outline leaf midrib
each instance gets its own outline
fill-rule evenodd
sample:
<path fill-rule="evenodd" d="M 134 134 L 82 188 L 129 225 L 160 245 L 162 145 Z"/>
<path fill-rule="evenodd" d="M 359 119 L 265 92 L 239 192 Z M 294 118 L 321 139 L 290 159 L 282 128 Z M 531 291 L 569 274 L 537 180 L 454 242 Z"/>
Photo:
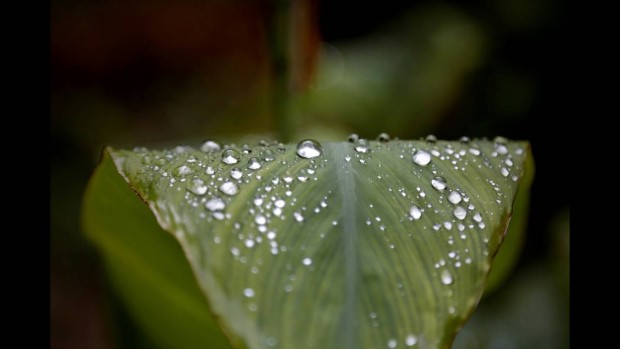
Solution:
<path fill-rule="evenodd" d="M 350 161 L 345 161 L 350 144 L 344 143 L 334 143 L 329 144 L 333 158 L 337 181 L 341 190 L 342 204 L 340 212 L 343 228 L 342 242 L 344 261 L 344 283 L 345 301 L 340 321 L 342 348 L 350 349 L 357 348 L 355 329 L 355 325 L 357 321 L 356 314 L 358 298 L 358 287 L 360 276 L 358 261 L 358 239 L 357 212 L 355 208 L 357 201 L 355 178 L 354 174 L 355 170 Z"/>

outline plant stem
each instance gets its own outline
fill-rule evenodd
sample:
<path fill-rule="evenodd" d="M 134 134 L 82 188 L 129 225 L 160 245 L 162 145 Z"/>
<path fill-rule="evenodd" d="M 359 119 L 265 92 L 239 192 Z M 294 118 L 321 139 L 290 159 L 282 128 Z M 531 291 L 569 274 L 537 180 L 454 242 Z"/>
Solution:
<path fill-rule="evenodd" d="M 270 48 L 271 62 L 273 75 L 272 108 L 277 133 L 280 141 L 285 142 L 290 140 L 293 131 L 289 108 L 291 96 L 290 83 L 290 79 L 291 73 L 289 48 L 291 28 L 291 5 L 290 0 L 272 0 L 271 4 L 272 8 L 268 12 L 268 37 Z"/>

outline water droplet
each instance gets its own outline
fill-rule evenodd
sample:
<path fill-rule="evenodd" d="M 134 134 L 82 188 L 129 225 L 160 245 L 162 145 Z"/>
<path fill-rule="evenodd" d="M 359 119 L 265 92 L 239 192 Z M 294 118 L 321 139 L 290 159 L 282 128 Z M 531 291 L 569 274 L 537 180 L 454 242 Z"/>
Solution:
<path fill-rule="evenodd" d="M 233 149 L 227 149 L 223 151 L 222 156 L 222 162 L 226 163 L 227 164 L 234 164 L 238 162 L 240 158 L 240 156 L 239 152 Z"/>
<path fill-rule="evenodd" d="M 482 220 L 482 218 L 480 214 L 480 213 L 476 213 L 473 217 L 474 221 L 479 222 L 483 221 Z"/>
<path fill-rule="evenodd" d="M 219 190 L 223 193 L 227 195 L 232 196 L 236 195 L 238 192 L 238 188 L 236 184 L 232 182 L 224 182 L 219 188 Z"/>
<path fill-rule="evenodd" d="M 448 285 L 452 284 L 453 283 L 453 279 L 451 274 L 450 273 L 447 269 L 443 269 L 441 273 L 441 280 L 443 284 Z"/>
<path fill-rule="evenodd" d="M 322 153 L 322 147 L 320 143 L 314 140 L 310 139 L 306 139 L 299 142 L 297 146 L 297 150 L 296 151 L 299 156 L 303 158 L 314 158 L 320 156 Z"/>
<path fill-rule="evenodd" d="M 388 342 L 388 348 L 392 349 L 397 347 L 397 340 L 395 339 L 390 339 Z"/>
<path fill-rule="evenodd" d="M 264 161 L 269 162 L 274 160 L 275 159 L 275 155 L 274 154 L 270 149 L 265 149 L 261 154 Z"/>
<path fill-rule="evenodd" d="M 462 199 L 461 195 L 457 192 L 455 191 L 451 191 L 448 197 L 448 200 L 453 204 L 458 204 Z"/>
<path fill-rule="evenodd" d="M 205 205 L 207 209 L 211 211 L 215 211 L 222 210 L 225 208 L 225 203 L 222 199 L 218 198 L 213 198 L 209 200 L 208 200 Z"/>
<path fill-rule="evenodd" d="M 208 166 L 205 171 L 205 173 L 209 175 L 213 175 L 215 173 L 215 169 L 211 166 Z"/>
<path fill-rule="evenodd" d="M 457 219 L 462 220 L 466 217 L 467 213 L 466 209 L 460 206 L 457 206 L 454 210 L 454 215 Z"/>
<path fill-rule="evenodd" d="M 416 344 L 417 342 L 417 337 L 415 335 L 411 334 L 406 337 L 405 344 L 408 346 L 412 346 Z"/>
<path fill-rule="evenodd" d="M 348 141 L 352 143 L 357 141 L 359 139 L 359 135 L 355 133 L 353 133 L 348 136 Z"/>
<path fill-rule="evenodd" d="M 177 176 L 187 175 L 193 173 L 193 170 L 189 167 L 185 165 L 181 165 L 174 170 L 174 174 Z"/>
<path fill-rule="evenodd" d="M 431 159 L 431 155 L 427 152 L 423 150 L 417 150 L 412 156 L 413 162 L 417 164 L 417 165 L 424 166 L 428 165 L 429 162 L 430 164 Z"/>
<path fill-rule="evenodd" d="M 277 344 L 277 340 L 273 337 L 268 337 L 266 341 L 267 341 L 267 345 L 272 347 L 276 345 Z"/>
<path fill-rule="evenodd" d="M 261 168 L 262 166 L 260 162 L 257 158 L 253 157 L 248 160 L 248 168 L 252 170 L 256 170 Z"/>
<path fill-rule="evenodd" d="M 447 181 L 444 177 L 440 176 L 438 176 L 431 180 L 431 185 L 437 190 L 441 192 L 447 187 Z"/>
<path fill-rule="evenodd" d="M 294 217 L 297 222 L 303 222 L 304 218 L 301 214 L 302 213 L 296 212 L 293 213 Z"/>
<path fill-rule="evenodd" d="M 480 150 L 479 150 L 475 148 L 470 148 L 469 151 L 472 155 L 479 156 L 481 154 Z"/>
<path fill-rule="evenodd" d="M 495 148 L 498 154 L 502 154 L 503 155 L 508 153 L 508 148 L 503 144 L 497 144 Z"/>
<path fill-rule="evenodd" d="M 496 143 L 503 144 L 504 144 L 508 143 L 508 139 L 507 139 L 504 137 L 500 136 L 496 136 L 493 141 Z"/>
<path fill-rule="evenodd" d="M 507 177 L 509 174 L 509 172 L 507 168 L 503 167 L 500 170 L 500 174 L 501 172 L 502 176 Z"/>
<path fill-rule="evenodd" d="M 235 179 L 240 179 L 242 177 L 243 173 L 239 168 L 233 168 L 231 171 L 231 177 Z"/>
<path fill-rule="evenodd" d="M 310 266 L 312 263 L 312 259 L 310 258 L 304 258 L 303 260 L 303 264 L 307 266 Z"/>
<path fill-rule="evenodd" d="M 250 298 L 254 297 L 255 293 L 253 289 L 249 288 L 245 288 L 243 292 L 246 297 Z"/>
<path fill-rule="evenodd" d="M 414 220 L 418 220 L 421 217 L 422 213 L 421 209 L 420 208 L 416 206 L 412 206 L 409 211 L 409 213 Z"/>
<path fill-rule="evenodd" d="M 285 201 L 281 199 L 279 199 L 274 202 L 274 205 L 279 208 L 283 208 L 285 205 Z"/>
<path fill-rule="evenodd" d="M 220 149 L 220 145 L 214 141 L 208 140 L 201 145 L 201 150 L 204 152 L 212 152 L 219 151 Z"/>
<path fill-rule="evenodd" d="M 255 220 L 256 224 L 261 225 L 263 225 L 267 223 L 267 220 L 265 216 L 261 215 L 257 215 L 255 218 Z"/>
<path fill-rule="evenodd" d="M 437 137 L 435 135 L 431 134 L 430 134 L 426 136 L 426 141 L 430 143 L 434 143 L 437 142 Z"/>
<path fill-rule="evenodd" d="M 188 184 L 187 190 L 197 195 L 202 195 L 206 194 L 208 188 L 204 181 L 201 179 L 195 179 Z"/>
<path fill-rule="evenodd" d="M 464 136 L 460 138 L 459 141 L 464 144 L 468 144 L 470 142 L 470 138 L 466 136 Z"/>
<path fill-rule="evenodd" d="M 390 138 L 390 136 L 386 133 L 380 133 L 377 139 L 381 142 L 389 142 Z"/>
<path fill-rule="evenodd" d="M 356 141 L 355 146 L 354 148 L 356 152 L 361 153 L 368 153 L 368 152 L 370 148 L 368 143 L 367 140 L 363 139 L 358 139 L 360 140 Z"/>

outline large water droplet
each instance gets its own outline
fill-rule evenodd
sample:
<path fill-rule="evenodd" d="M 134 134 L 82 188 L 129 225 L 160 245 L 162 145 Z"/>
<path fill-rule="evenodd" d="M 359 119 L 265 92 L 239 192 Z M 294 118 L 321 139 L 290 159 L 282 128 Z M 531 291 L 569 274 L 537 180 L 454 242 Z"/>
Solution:
<path fill-rule="evenodd" d="M 233 149 L 227 149 L 223 151 L 222 156 L 222 162 L 226 163 L 227 164 L 234 164 L 238 162 L 240 158 L 240 156 L 239 152 Z"/>
<path fill-rule="evenodd" d="M 177 176 L 187 175 L 193 173 L 193 171 L 189 166 L 185 165 L 181 165 L 174 170 L 174 174 Z"/>
<path fill-rule="evenodd" d="M 421 166 L 425 166 L 429 164 L 431 160 L 431 155 L 427 152 L 423 150 L 418 150 L 413 154 L 412 158 L 414 163 Z"/>
<path fill-rule="evenodd" d="M 225 182 L 219 187 L 219 190 L 223 193 L 227 195 L 232 196 L 236 195 L 238 192 L 238 188 L 236 184 L 232 182 L 227 182 L 229 181 Z"/>
<path fill-rule="evenodd" d="M 386 133 L 384 132 L 379 134 L 377 139 L 381 142 L 389 142 L 390 138 L 390 136 Z"/>
<path fill-rule="evenodd" d="M 212 198 L 206 202 L 206 208 L 210 210 L 211 211 L 216 211 L 223 210 L 225 207 L 225 203 L 222 199 L 218 198 Z"/>
<path fill-rule="evenodd" d="M 462 220 L 466 217 L 467 213 L 466 209 L 460 206 L 457 206 L 454 210 L 454 215 L 457 219 Z"/>
<path fill-rule="evenodd" d="M 299 142 L 297 146 L 296 152 L 300 157 L 305 158 L 314 158 L 320 156 L 322 153 L 322 147 L 320 143 L 314 140 L 310 139 L 306 139 Z"/>
<path fill-rule="evenodd" d="M 462 199 L 461 195 L 457 192 L 455 191 L 451 191 L 448 197 L 448 199 L 452 204 L 456 204 L 460 203 Z"/>
<path fill-rule="evenodd" d="M 356 152 L 361 153 L 366 153 L 368 152 L 370 148 L 368 143 L 367 140 L 363 139 L 360 139 L 355 142 L 355 146 L 354 148 Z"/>
<path fill-rule="evenodd" d="M 412 206 L 409 211 L 409 213 L 414 220 L 418 220 L 421 217 L 422 213 L 421 209 L 420 208 L 416 206 Z"/>
<path fill-rule="evenodd" d="M 261 215 L 257 215 L 255 218 L 255 220 L 256 224 L 261 225 L 265 225 L 267 222 L 267 218 L 265 216 Z"/>
<path fill-rule="evenodd" d="M 206 194 L 208 188 L 204 181 L 201 179 L 195 179 L 189 183 L 188 184 L 187 190 L 197 195 L 202 195 Z"/>
<path fill-rule="evenodd" d="M 441 280 L 443 284 L 448 285 L 452 284 L 453 282 L 453 278 L 449 271 L 447 269 L 443 269 L 441 273 Z"/>
<path fill-rule="evenodd" d="M 359 139 L 359 135 L 355 133 L 353 133 L 348 136 L 348 141 L 352 143 L 357 141 Z"/>
<path fill-rule="evenodd" d="M 497 143 L 496 148 L 497 153 L 504 155 L 508 153 L 508 148 L 503 144 L 498 144 Z"/>
<path fill-rule="evenodd" d="M 438 176 L 431 180 L 431 185 L 437 190 L 441 192 L 442 191 L 447 187 L 447 181 L 444 177 L 440 176 Z"/>
<path fill-rule="evenodd" d="M 269 162 L 274 160 L 275 158 L 274 152 L 269 149 L 265 149 L 261 154 L 264 161 Z"/>
<path fill-rule="evenodd" d="M 412 346 L 416 344 L 417 342 L 417 337 L 415 335 L 411 334 L 407 336 L 405 342 L 407 346 Z"/>
<path fill-rule="evenodd" d="M 201 150 L 204 152 L 212 152 L 219 151 L 220 149 L 220 145 L 217 143 L 211 140 L 206 140 L 201 146 Z"/>
<path fill-rule="evenodd" d="M 238 168 L 233 168 L 231 171 L 231 177 L 235 179 L 239 179 L 243 176 L 243 172 Z"/>
<path fill-rule="evenodd" d="M 253 157 L 248 160 L 248 168 L 252 170 L 256 170 L 261 168 L 262 166 L 260 162 L 257 158 Z"/>

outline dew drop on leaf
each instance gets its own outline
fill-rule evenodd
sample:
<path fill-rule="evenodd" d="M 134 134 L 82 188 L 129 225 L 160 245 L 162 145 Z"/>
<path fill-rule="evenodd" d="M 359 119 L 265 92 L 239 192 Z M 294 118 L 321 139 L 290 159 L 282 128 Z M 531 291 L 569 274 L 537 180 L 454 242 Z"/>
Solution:
<path fill-rule="evenodd" d="M 417 342 L 417 338 L 415 335 L 411 334 L 407 336 L 405 340 L 405 344 L 410 347 L 416 344 Z"/>
<path fill-rule="evenodd" d="M 246 297 L 250 298 L 254 297 L 255 293 L 253 289 L 251 288 L 245 288 L 243 292 Z"/>
<path fill-rule="evenodd" d="M 219 188 L 219 190 L 223 193 L 227 195 L 232 196 L 236 195 L 238 192 L 238 188 L 236 184 L 232 182 L 224 182 Z"/>
<path fill-rule="evenodd" d="M 211 211 L 215 211 L 222 210 L 225 208 L 225 203 L 222 199 L 218 198 L 213 198 L 209 200 L 208 200 L 205 205 L 207 209 Z"/>
<path fill-rule="evenodd" d="M 455 191 L 451 191 L 448 197 L 448 199 L 452 204 L 456 204 L 460 203 L 462 199 L 461 195 L 457 192 Z"/>
<path fill-rule="evenodd" d="M 416 206 L 412 206 L 409 211 L 410 216 L 415 220 L 417 220 L 421 217 L 422 213 L 421 209 L 420 208 Z"/>
<path fill-rule="evenodd" d="M 219 151 L 220 149 L 220 145 L 214 141 L 208 140 L 201 145 L 201 150 L 204 152 L 212 152 Z"/>
<path fill-rule="evenodd" d="M 454 210 L 454 215 L 457 219 L 462 220 L 466 217 L 467 213 L 466 209 L 460 206 L 457 206 Z"/>
<path fill-rule="evenodd" d="M 174 174 L 177 176 L 187 175 L 193 173 L 193 171 L 189 166 L 185 165 L 181 165 L 174 170 Z"/>
<path fill-rule="evenodd" d="M 448 270 L 444 269 L 441 273 L 441 280 L 443 284 L 448 285 L 452 284 L 453 283 L 453 279 L 452 276 Z"/>
<path fill-rule="evenodd" d="M 364 139 L 359 139 L 359 140 L 355 142 L 355 146 L 354 148 L 356 152 L 361 153 L 368 153 L 368 152 L 370 148 L 367 141 Z"/>
<path fill-rule="evenodd" d="M 197 195 L 202 195 L 206 194 L 208 188 L 204 181 L 201 179 L 195 179 L 189 183 L 188 184 L 187 190 Z"/>
<path fill-rule="evenodd" d="M 431 160 L 431 155 L 427 152 L 423 150 L 418 150 L 413 154 L 412 158 L 414 163 L 420 166 L 425 166 L 429 164 Z"/>
<path fill-rule="evenodd" d="M 248 160 L 248 168 L 252 170 L 256 170 L 261 168 L 262 166 L 260 162 L 257 158 L 253 157 Z"/>
<path fill-rule="evenodd" d="M 240 158 L 240 156 L 239 152 L 233 149 L 227 149 L 223 151 L 222 156 L 222 161 L 226 164 L 234 164 L 238 162 Z"/>
<path fill-rule="evenodd" d="M 310 158 L 314 158 L 320 156 L 322 153 L 322 147 L 320 143 L 314 140 L 310 139 L 306 139 L 299 142 L 297 146 L 296 152 L 298 156 L 309 159 Z"/>
<path fill-rule="evenodd" d="M 386 133 L 384 132 L 379 134 L 377 139 L 381 142 L 389 142 L 390 138 L 390 136 Z"/>
<path fill-rule="evenodd" d="M 352 143 L 357 141 L 359 139 L 359 135 L 355 133 L 353 133 L 348 136 L 348 141 Z"/>
<path fill-rule="evenodd" d="M 442 191 L 446 188 L 447 184 L 447 180 L 443 177 L 442 176 L 438 176 L 431 180 L 431 185 L 437 190 L 441 192 Z"/>

